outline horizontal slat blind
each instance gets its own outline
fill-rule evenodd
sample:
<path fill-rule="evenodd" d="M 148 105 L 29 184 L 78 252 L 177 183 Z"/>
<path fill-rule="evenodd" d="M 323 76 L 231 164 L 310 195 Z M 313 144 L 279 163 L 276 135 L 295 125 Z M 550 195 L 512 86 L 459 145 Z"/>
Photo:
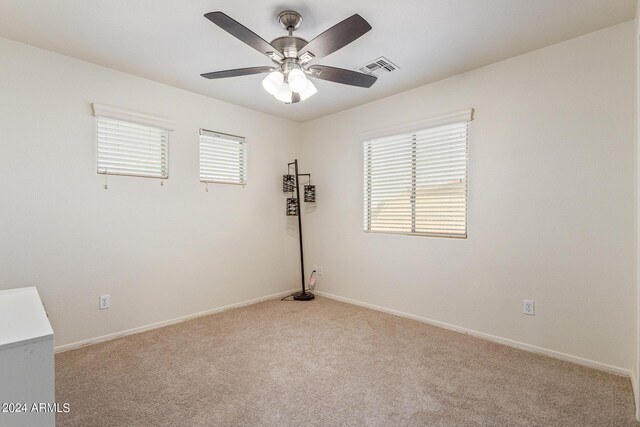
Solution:
<path fill-rule="evenodd" d="M 113 174 L 160 178 L 168 178 L 168 146 L 169 134 L 168 130 L 111 118 L 98 116 L 96 119 L 97 123 L 97 172 L 103 174 Z"/>
<path fill-rule="evenodd" d="M 467 152 L 468 122 L 464 121 L 431 128 L 415 132 L 364 141 L 364 231 L 454 237 L 466 237 Z"/>
<path fill-rule="evenodd" d="M 246 185 L 246 162 L 247 155 L 246 142 L 245 138 L 201 130 L 200 139 L 200 181 L 205 182 L 211 182 L 237 184 Z"/>

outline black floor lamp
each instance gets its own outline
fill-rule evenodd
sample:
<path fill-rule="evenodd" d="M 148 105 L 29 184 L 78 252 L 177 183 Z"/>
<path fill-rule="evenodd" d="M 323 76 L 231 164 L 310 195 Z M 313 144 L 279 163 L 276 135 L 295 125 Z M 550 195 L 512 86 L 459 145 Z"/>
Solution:
<path fill-rule="evenodd" d="M 296 158 L 293 163 L 288 163 L 288 173 L 283 176 L 283 192 L 287 193 L 291 192 L 291 197 L 287 198 L 286 213 L 289 216 L 297 216 L 298 222 L 300 251 L 301 273 L 301 291 L 291 294 L 294 300 L 304 301 L 313 300 L 315 297 L 313 293 L 305 290 L 305 284 L 303 245 L 300 200 L 300 194 L 299 177 L 303 176 L 308 178 L 308 184 L 304 185 L 304 202 L 315 202 L 315 185 L 311 185 L 311 174 L 300 174 L 298 170 L 298 162 Z M 294 169 L 294 174 L 290 174 L 292 165 Z"/>

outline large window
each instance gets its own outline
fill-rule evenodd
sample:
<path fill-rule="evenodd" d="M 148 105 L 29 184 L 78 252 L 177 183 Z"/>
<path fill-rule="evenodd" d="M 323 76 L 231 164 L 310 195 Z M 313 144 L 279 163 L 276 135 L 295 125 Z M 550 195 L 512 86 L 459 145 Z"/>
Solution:
<path fill-rule="evenodd" d="M 168 159 L 169 125 L 158 119 L 145 115 L 94 104 L 97 132 L 97 172 L 101 174 L 114 174 L 167 179 L 169 174 Z"/>
<path fill-rule="evenodd" d="M 417 131 L 368 140 L 364 142 L 364 231 L 377 232 L 465 238 L 467 234 L 466 219 L 467 185 L 467 151 L 468 127 L 471 116 L 470 111 L 467 118 L 451 123 L 434 125 Z"/>
<path fill-rule="evenodd" d="M 246 142 L 245 138 L 200 129 L 200 181 L 205 182 L 235 184 L 246 185 L 246 171 L 247 157 Z"/>

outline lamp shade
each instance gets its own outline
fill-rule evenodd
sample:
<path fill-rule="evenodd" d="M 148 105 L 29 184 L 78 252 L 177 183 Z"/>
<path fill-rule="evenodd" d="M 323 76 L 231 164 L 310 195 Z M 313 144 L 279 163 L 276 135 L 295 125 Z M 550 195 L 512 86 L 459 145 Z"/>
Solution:
<path fill-rule="evenodd" d="M 275 98 L 282 102 L 287 103 L 291 103 L 292 99 L 292 92 L 288 84 L 284 83 L 279 90 L 275 95 Z"/>
<path fill-rule="evenodd" d="M 288 77 L 288 81 L 291 91 L 298 93 L 302 92 L 306 88 L 308 84 L 308 80 L 302 70 L 297 68 L 294 68 L 289 72 Z"/>
<path fill-rule="evenodd" d="M 304 201 L 307 202 L 315 202 L 316 200 L 316 186 L 314 185 L 308 184 L 310 185 L 304 185 Z"/>
<path fill-rule="evenodd" d="M 284 76 L 281 72 L 277 71 L 273 71 L 265 77 L 262 83 L 263 88 L 270 94 L 275 96 L 277 94 L 284 82 Z"/>
<path fill-rule="evenodd" d="M 295 191 L 295 176 L 291 174 L 286 174 L 288 175 L 283 175 L 283 192 L 291 192 Z"/>
<path fill-rule="evenodd" d="M 298 204 L 298 199 L 296 198 L 287 198 L 286 203 L 286 215 L 289 216 L 297 216 Z"/>
<path fill-rule="evenodd" d="M 317 90 L 314 84 L 309 80 L 307 80 L 307 86 L 300 94 L 299 92 L 300 98 L 300 100 L 303 101 L 317 93 Z"/>

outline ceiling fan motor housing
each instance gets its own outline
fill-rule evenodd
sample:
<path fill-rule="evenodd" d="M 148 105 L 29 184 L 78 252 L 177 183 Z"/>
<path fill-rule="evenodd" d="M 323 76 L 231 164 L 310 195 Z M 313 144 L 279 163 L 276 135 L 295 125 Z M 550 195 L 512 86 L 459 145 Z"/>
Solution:
<path fill-rule="evenodd" d="M 303 47 L 307 45 L 307 41 L 299 37 L 293 36 L 284 36 L 274 39 L 271 43 L 271 45 L 281 52 L 286 58 L 290 58 L 295 59 L 298 53 Z"/>

